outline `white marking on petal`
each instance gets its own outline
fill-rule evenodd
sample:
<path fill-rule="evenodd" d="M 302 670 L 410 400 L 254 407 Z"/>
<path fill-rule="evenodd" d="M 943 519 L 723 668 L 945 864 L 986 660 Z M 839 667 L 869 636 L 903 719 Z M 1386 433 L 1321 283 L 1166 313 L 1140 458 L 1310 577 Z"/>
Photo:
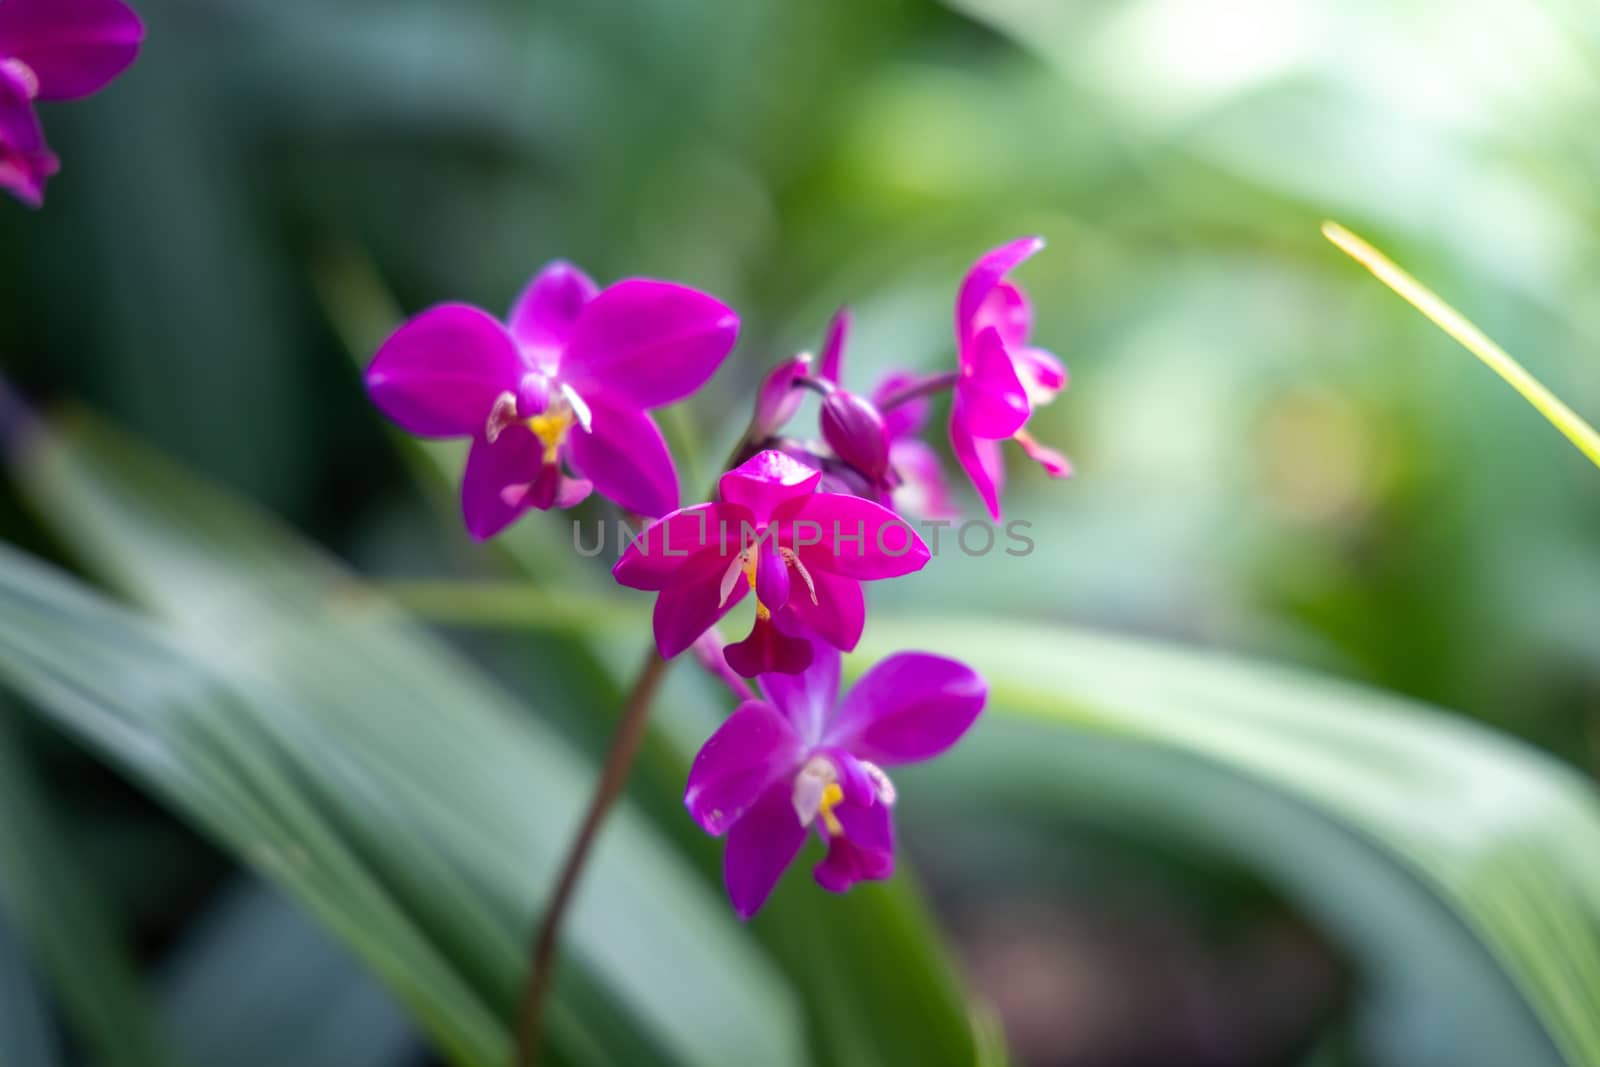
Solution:
<path fill-rule="evenodd" d="M 564 383 L 560 384 L 560 392 L 567 401 L 585 433 L 592 431 L 592 416 L 591 409 L 579 394 L 569 384 Z"/>
<path fill-rule="evenodd" d="M 485 424 L 485 435 L 488 442 L 492 444 L 496 442 L 503 431 L 518 421 L 517 410 L 517 398 L 514 393 L 507 391 L 498 395 Z"/>
<path fill-rule="evenodd" d="M 824 792 L 828 785 L 838 783 L 838 773 L 831 761 L 824 757 L 817 756 L 808 761 L 796 776 L 792 794 L 792 805 L 802 826 L 808 826 L 815 820 L 821 809 Z"/>
<path fill-rule="evenodd" d="M 892 782 L 886 773 L 879 766 L 867 761 L 861 761 L 861 766 L 871 781 L 877 801 L 891 808 L 897 800 L 897 792 Z"/>

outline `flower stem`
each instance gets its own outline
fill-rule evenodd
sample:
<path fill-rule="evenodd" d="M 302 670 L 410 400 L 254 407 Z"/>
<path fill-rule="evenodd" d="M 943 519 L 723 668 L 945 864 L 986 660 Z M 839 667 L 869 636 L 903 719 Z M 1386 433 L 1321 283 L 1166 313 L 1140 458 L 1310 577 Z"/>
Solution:
<path fill-rule="evenodd" d="M 536 1062 L 542 1042 L 543 1008 L 551 987 L 560 929 L 581 874 L 605 818 L 623 790 L 647 727 L 651 703 L 665 675 L 667 661 L 660 657 L 653 644 L 626 701 L 594 793 L 577 834 L 564 861 L 552 896 L 545 910 L 531 954 L 530 974 L 519 1001 L 513 1067 L 529 1067 Z"/>
<path fill-rule="evenodd" d="M 904 404 L 923 397 L 933 395 L 953 388 L 959 379 L 959 372 L 948 372 L 941 374 L 929 376 L 911 384 L 886 397 L 876 406 L 881 413 L 885 413 Z"/>

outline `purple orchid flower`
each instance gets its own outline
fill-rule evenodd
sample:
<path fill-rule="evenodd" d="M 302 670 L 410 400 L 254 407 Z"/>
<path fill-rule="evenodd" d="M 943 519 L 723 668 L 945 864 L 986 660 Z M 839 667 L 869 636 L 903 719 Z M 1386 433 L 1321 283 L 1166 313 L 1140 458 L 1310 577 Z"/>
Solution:
<path fill-rule="evenodd" d="M 892 811 L 897 795 L 885 769 L 931 759 L 953 746 L 973 724 L 985 704 L 988 689 L 982 677 L 961 662 L 925 653 L 896 653 L 877 664 L 839 701 L 840 655 L 819 641 L 809 669 L 801 675 L 765 674 L 756 681 L 764 699 L 744 701 L 701 749 L 688 776 L 685 803 L 696 823 L 713 836 L 727 835 L 723 875 L 735 912 L 746 920 L 760 909 L 814 827 L 828 848 L 825 859 L 813 870 L 816 881 L 828 891 L 843 892 L 859 881 L 888 879 L 894 870 Z"/>
<path fill-rule="evenodd" d="M 905 401 L 884 410 L 885 401 L 922 381 L 916 374 L 896 370 L 883 377 L 866 399 L 882 420 L 883 435 L 887 440 L 887 466 L 894 476 L 884 488 L 884 502 L 892 504 L 897 511 L 932 519 L 952 519 L 960 515 L 952 501 L 949 485 L 937 452 L 919 437 L 928 420 L 932 402 L 926 395 Z M 819 377 L 840 387 L 844 354 L 852 319 L 847 308 L 840 308 L 829 323 L 819 364 Z"/>
<path fill-rule="evenodd" d="M 982 255 L 964 279 L 956 305 L 955 327 L 959 356 L 959 374 L 952 403 L 950 435 L 955 456 L 972 481 L 995 522 L 1001 518 L 999 498 L 1005 475 L 998 442 L 1012 438 L 1053 477 L 1069 477 L 1072 466 L 1062 454 L 1037 442 L 1024 429 L 1034 409 L 1050 402 L 1067 385 L 1067 370 L 1052 353 L 1028 345 L 1032 324 L 1032 306 L 1024 292 L 1004 276 L 1043 247 L 1042 238 L 1024 237 Z"/>
<path fill-rule="evenodd" d="M 0 186 L 32 208 L 42 205 L 45 184 L 59 169 L 59 159 L 48 149 L 34 109 L 34 100 L 73 100 L 96 93 L 134 62 L 145 31 L 139 18 L 120 0 L 3 0 L 0 4 Z"/>
<path fill-rule="evenodd" d="M 462 489 L 463 514 L 470 534 L 481 541 L 498 533 L 528 509 L 567 508 L 579 503 L 594 489 L 626 510 L 652 518 L 679 506 L 678 475 L 660 430 L 645 410 L 675 402 L 693 392 L 713 374 L 735 344 L 740 321 L 732 310 L 702 292 L 662 281 L 629 278 L 602 291 L 578 268 L 559 260 L 545 267 L 521 294 L 505 326 L 481 309 L 453 303 L 427 310 L 399 329 L 380 349 L 365 376 L 370 396 L 387 417 L 415 436 L 472 438 Z M 563 458 L 581 477 L 568 477 L 561 468 Z"/>
<path fill-rule="evenodd" d="M 745 678 L 771 672 L 799 673 L 812 663 L 812 644 L 798 634 L 812 632 L 836 648 L 851 650 L 859 640 L 866 620 L 861 581 L 897 577 L 921 569 L 931 557 L 925 542 L 889 509 L 858 496 L 816 492 L 822 473 L 781 452 L 767 449 L 721 477 L 720 500 L 671 512 L 636 536 L 612 572 L 621 585 L 659 593 L 654 612 L 654 631 L 660 654 L 668 659 L 687 649 L 752 590 L 756 593 L 756 617 L 750 636 L 723 649 L 727 664 Z"/>

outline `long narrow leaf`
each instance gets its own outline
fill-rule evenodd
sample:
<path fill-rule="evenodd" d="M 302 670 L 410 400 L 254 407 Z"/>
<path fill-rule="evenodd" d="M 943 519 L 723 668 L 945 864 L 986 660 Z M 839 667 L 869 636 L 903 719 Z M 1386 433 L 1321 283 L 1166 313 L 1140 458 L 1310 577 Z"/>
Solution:
<path fill-rule="evenodd" d="M 159 1040 L 153 1012 L 106 903 L 75 855 L 67 835 L 17 741 L 14 707 L 0 704 L 0 894 L 45 973 L 76 1034 L 106 1067 L 169 1067 L 172 1061 Z"/>
<path fill-rule="evenodd" d="M 1600 800 L 1591 784 L 1550 758 L 1474 724 L 1400 700 L 1279 669 L 1058 628 L 879 620 L 871 635 L 878 647 L 920 647 L 957 653 L 981 667 L 993 684 L 994 709 L 970 746 L 928 776 L 941 785 L 917 804 L 953 820 L 972 807 L 985 812 L 1056 810 L 1073 818 L 1111 818 L 1117 826 L 1195 842 L 1267 877 L 1306 908 L 1353 957 L 1372 1018 L 1408 1018 L 1406 1064 L 1600 1065 Z"/>
<path fill-rule="evenodd" d="M 124 587 L 167 614 L 174 628 L 146 625 L 8 552 L 0 618 L 0 669 L 62 723 L 143 780 L 312 910 L 384 979 L 445 1051 L 460 1063 L 499 1065 L 532 919 L 589 786 L 590 774 L 567 746 L 455 655 L 320 556 L 108 440 L 98 456 L 122 455 L 118 472 L 91 467 L 45 437 L 21 464 L 38 500 L 81 537 L 78 545 Z M 632 811 L 623 809 L 608 829 L 568 935 L 571 960 L 552 1015 L 553 1039 L 580 1059 L 618 1062 L 795 1063 L 801 1048 L 796 1005 L 760 951 L 739 936 L 721 901 Z M 162 513 L 199 520 L 180 539 L 164 528 Z"/>

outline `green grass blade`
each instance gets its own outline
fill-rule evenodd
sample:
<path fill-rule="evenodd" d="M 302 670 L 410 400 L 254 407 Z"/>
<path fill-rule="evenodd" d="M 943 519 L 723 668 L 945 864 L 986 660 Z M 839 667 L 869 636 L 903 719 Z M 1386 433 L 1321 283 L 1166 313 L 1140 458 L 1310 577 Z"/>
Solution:
<path fill-rule="evenodd" d="M 1327 238 L 1499 375 L 1596 465 L 1600 467 L 1600 433 L 1551 392 L 1508 353 L 1461 314 L 1369 243 L 1337 223 L 1325 222 L 1322 231 Z"/>

